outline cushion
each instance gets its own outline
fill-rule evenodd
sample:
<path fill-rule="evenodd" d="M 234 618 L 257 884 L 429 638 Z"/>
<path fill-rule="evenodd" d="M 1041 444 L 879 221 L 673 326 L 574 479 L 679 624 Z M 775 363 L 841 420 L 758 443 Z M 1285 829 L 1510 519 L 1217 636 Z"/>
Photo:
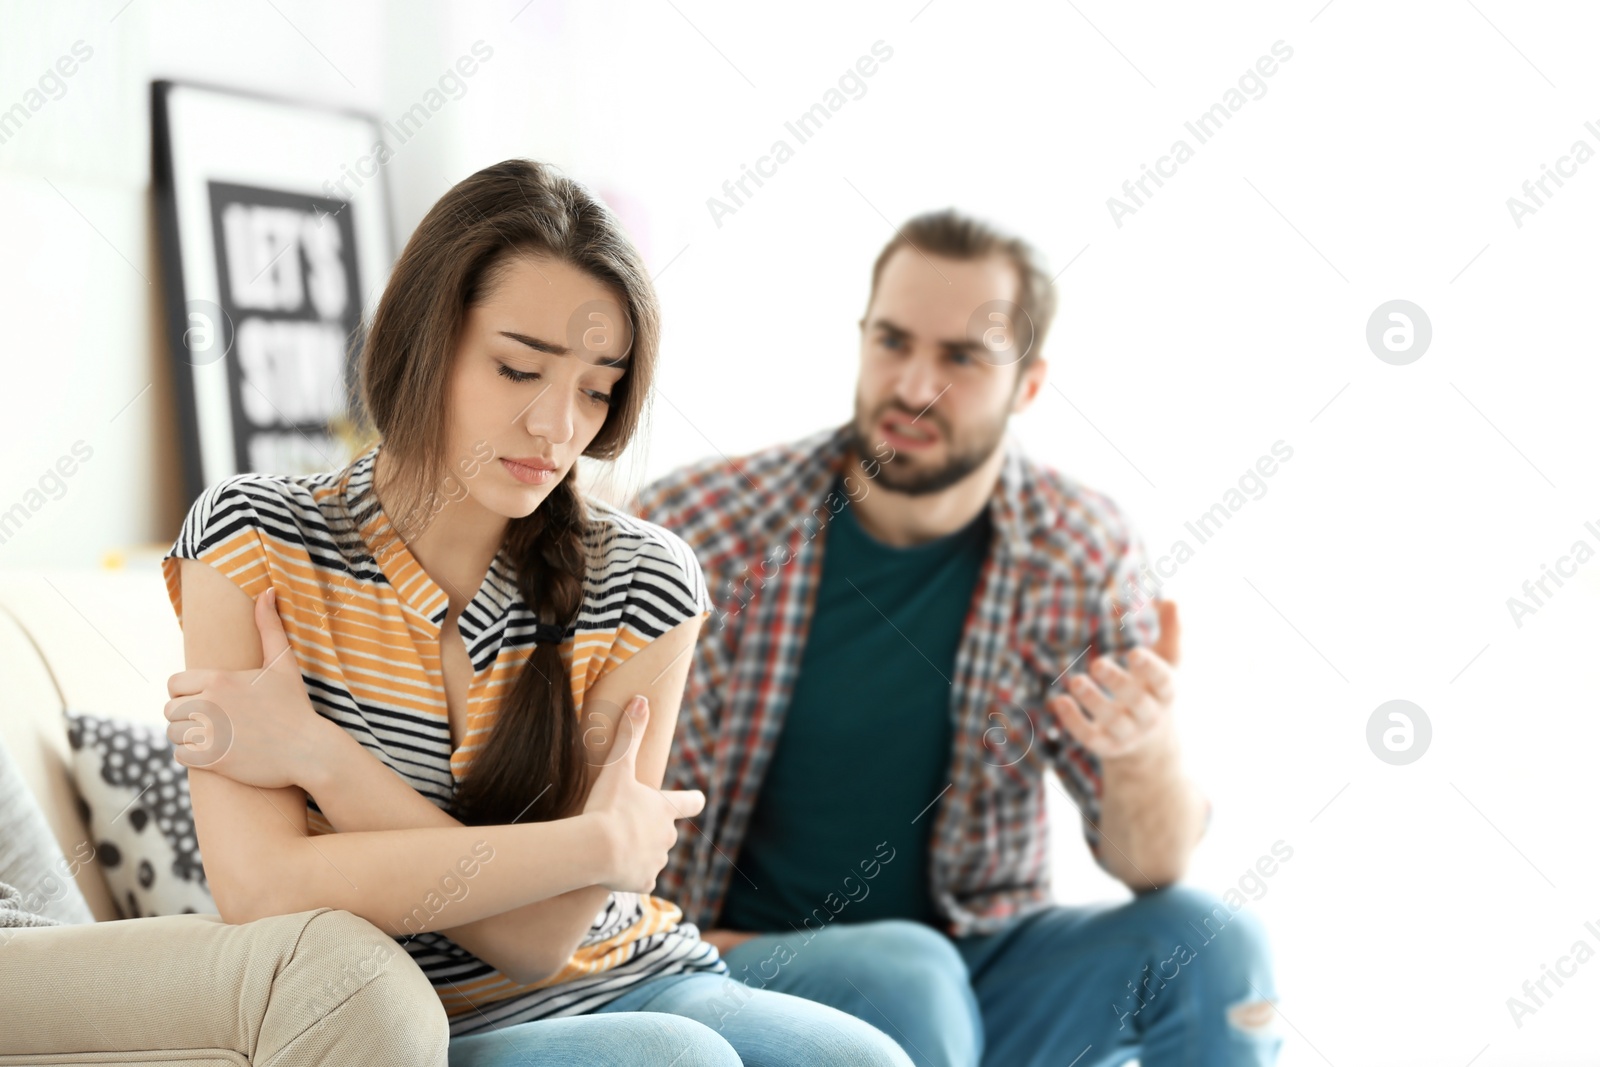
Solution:
<path fill-rule="evenodd" d="M 6 898 L 9 909 L 63 924 L 93 923 L 93 915 L 75 880 L 77 868 L 94 857 L 89 842 L 81 842 L 70 861 L 65 857 L 35 797 L 22 780 L 21 773 L 5 745 L 0 742 L 0 882 L 15 888 L 16 892 Z"/>
<path fill-rule="evenodd" d="M 123 919 L 186 913 L 217 914 L 204 874 L 195 831 L 186 767 L 177 762 L 172 745 L 160 728 L 67 709 L 65 713 L 74 778 L 102 870 Z"/>

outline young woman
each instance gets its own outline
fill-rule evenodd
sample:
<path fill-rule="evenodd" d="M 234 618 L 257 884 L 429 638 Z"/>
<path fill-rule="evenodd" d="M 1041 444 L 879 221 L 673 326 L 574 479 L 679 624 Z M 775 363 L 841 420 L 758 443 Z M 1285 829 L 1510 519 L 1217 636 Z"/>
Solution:
<path fill-rule="evenodd" d="M 323 907 L 352 911 L 393 936 L 435 985 L 451 1024 L 450 1064 L 909 1064 L 895 1042 L 861 1021 L 820 1004 L 739 984 L 674 904 L 648 895 L 677 835 L 674 819 L 699 813 L 702 795 L 660 791 L 692 645 L 711 605 L 697 561 L 677 536 L 578 493 L 577 457 L 615 458 L 632 439 L 652 380 L 659 333 L 657 302 L 645 268 L 610 213 L 580 186 L 537 164 L 516 159 L 484 169 L 450 190 L 424 218 L 395 266 L 360 355 L 360 407 L 379 440 L 343 470 L 312 476 L 237 475 L 209 488 L 196 502 L 163 565 L 171 601 L 183 624 L 188 669 L 169 679 L 168 732 L 189 772 L 197 832 L 217 908 L 229 923 Z M 352 960 L 354 980 L 389 963 Z"/>

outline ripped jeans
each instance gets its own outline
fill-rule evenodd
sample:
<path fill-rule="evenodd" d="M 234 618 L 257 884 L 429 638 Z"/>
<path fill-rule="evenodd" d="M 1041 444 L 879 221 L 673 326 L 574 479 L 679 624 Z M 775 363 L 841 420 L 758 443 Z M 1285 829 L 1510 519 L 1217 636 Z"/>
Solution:
<path fill-rule="evenodd" d="M 1281 1043 L 1270 1002 L 1276 997 L 1265 934 L 1249 908 L 1236 912 L 1209 895 L 1180 886 L 1143 894 L 1122 905 L 1047 908 L 1013 921 L 997 934 L 953 939 L 916 921 L 892 920 L 826 926 L 812 933 L 762 934 L 723 954 L 732 978 L 831 1005 L 871 1023 L 899 1042 L 918 1067 L 1110 1067 L 1138 1057 L 1142 1067 L 1251 1067 L 1274 1064 Z"/>

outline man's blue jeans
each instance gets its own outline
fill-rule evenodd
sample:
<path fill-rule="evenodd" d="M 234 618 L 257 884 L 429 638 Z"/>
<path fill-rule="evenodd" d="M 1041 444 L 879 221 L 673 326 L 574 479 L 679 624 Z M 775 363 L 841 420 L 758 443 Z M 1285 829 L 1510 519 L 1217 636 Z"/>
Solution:
<path fill-rule="evenodd" d="M 1265 1065 L 1274 1063 L 1280 1042 L 1272 1027 L 1274 990 L 1265 935 L 1255 917 L 1185 887 L 1170 887 L 1116 906 L 1051 907 L 1020 918 L 993 935 L 953 939 L 919 922 L 889 920 L 757 936 L 723 955 L 735 980 L 828 1004 L 872 1023 L 898 1041 L 918 1067 L 1107 1067 L 1139 1056 L 1142 1067 Z"/>

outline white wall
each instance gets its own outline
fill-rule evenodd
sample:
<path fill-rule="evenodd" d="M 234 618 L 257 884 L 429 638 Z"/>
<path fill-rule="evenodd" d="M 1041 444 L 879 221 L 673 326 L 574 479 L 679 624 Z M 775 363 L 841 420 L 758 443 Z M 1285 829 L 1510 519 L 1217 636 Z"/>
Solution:
<path fill-rule="evenodd" d="M 1591 1055 L 1600 963 L 1589 964 L 1519 1029 L 1504 1002 L 1600 921 L 1592 826 L 1600 561 L 1590 563 L 1518 627 L 1505 602 L 1600 522 L 1593 463 L 1595 234 L 1600 162 L 1583 167 L 1517 227 L 1505 202 L 1580 139 L 1599 150 L 1593 11 L 1583 5 L 1283 3 L 1161 6 L 926 3 L 810 5 L 785 13 L 699 0 L 591 5 L 192 4 L 116 1 L 91 7 L 0 5 L 0 107 L 81 37 L 95 56 L 0 154 L 0 341 L 8 385 L 0 394 L 0 507 L 81 436 L 96 457 L 0 556 L 7 565 L 90 562 L 108 548 L 171 537 L 176 519 L 170 403 L 156 388 L 107 421 L 159 373 L 148 193 L 148 79 L 186 77 L 398 114 L 478 38 L 495 58 L 388 168 L 401 239 L 450 182 L 511 154 L 552 160 L 616 198 L 660 280 L 668 344 L 651 436 L 620 477 L 631 482 L 717 450 L 730 455 L 833 423 L 848 412 L 856 332 L 871 260 L 898 220 L 952 202 L 1023 230 L 1061 267 L 1062 311 L 1049 345 L 1057 386 L 1015 428 L 1035 454 L 1120 500 L 1159 556 L 1278 439 L 1295 454 L 1169 584 L 1188 621 L 1182 717 L 1192 765 L 1217 805 L 1193 880 L 1221 891 L 1281 838 L 1296 850 L 1254 905 L 1276 936 L 1291 1064 L 1569 1064 Z M 705 204 L 880 39 L 894 55 L 745 205 L 716 225 Z M 1115 225 L 1106 202 L 1159 155 L 1279 39 L 1294 55 L 1137 213 Z M 1395 696 L 1416 701 L 1433 721 L 1433 748 L 1413 766 L 1383 765 L 1365 746 L 1367 716 Z M 1394 297 L 1420 303 L 1434 324 L 1432 348 L 1409 367 L 1380 363 L 1363 339 L 1371 311 Z M 1068 836 L 1061 849 L 1062 897 L 1081 900 L 1111 892 Z"/>

